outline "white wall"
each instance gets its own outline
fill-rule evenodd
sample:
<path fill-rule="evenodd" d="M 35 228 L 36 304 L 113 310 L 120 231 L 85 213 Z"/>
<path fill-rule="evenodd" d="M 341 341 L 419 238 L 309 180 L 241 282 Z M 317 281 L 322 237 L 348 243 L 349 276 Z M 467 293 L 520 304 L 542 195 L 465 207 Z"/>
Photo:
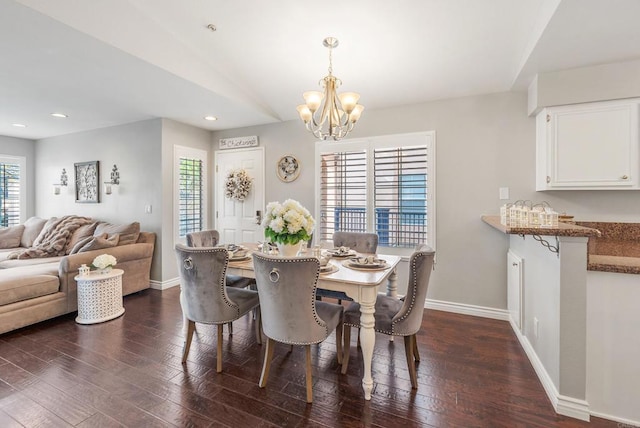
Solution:
<path fill-rule="evenodd" d="M 638 331 L 640 324 L 640 312 L 637 307 L 640 300 L 640 276 L 631 274 L 596 272 L 587 272 L 587 397 L 592 412 L 603 417 L 613 418 L 631 425 L 640 425 L 640 342 Z"/>
<path fill-rule="evenodd" d="M 162 242 L 162 213 L 160 209 L 162 200 L 162 172 L 159 167 L 161 163 L 161 119 L 156 119 L 39 140 L 35 143 L 36 197 L 36 215 L 44 218 L 72 214 L 81 215 L 115 223 L 140 222 L 142 231 L 156 232 L 158 243 Z M 95 204 L 75 203 L 74 172 L 74 162 L 100 161 L 100 203 Z M 112 195 L 104 195 L 104 181 L 109 181 L 111 168 L 116 163 L 120 172 L 120 184 Z M 58 182 L 62 167 L 67 170 L 69 178 L 69 186 L 61 188 L 61 195 L 53 195 L 52 184 Z M 160 252 L 157 244 L 151 274 L 152 279 L 157 280 L 161 278 L 162 261 L 159 256 Z M 144 209 L 145 205 L 152 205 L 153 209 L 151 214 L 145 214 Z"/>
<path fill-rule="evenodd" d="M 3 136 L 0 136 L 0 155 L 20 156 L 26 158 L 26 205 L 25 213 L 27 219 L 35 214 L 35 141 L 26 139 Z M 61 169 L 58 174 L 59 177 Z"/>

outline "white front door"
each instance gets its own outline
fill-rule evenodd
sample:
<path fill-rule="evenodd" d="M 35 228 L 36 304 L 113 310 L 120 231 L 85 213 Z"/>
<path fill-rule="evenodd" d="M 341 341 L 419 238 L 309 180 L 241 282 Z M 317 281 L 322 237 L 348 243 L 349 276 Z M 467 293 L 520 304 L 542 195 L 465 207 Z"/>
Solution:
<path fill-rule="evenodd" d="M 265 207 L 264 194 L 264 147 L 219 151 L 215 152 L 215 162 L 216 168 L 214 188 L 216 188 L 215 227 L 220 234 L 220 240 L 222 244 L 249 242 L 257 242 L 265 239 L 263 229 L 258 223 L 258 218 L 262 216 Z M 253 180 L 250 192 L 243 203 L 225 196 L 226 183 L 229 172 L 239 168 L 244 169 Z"/>

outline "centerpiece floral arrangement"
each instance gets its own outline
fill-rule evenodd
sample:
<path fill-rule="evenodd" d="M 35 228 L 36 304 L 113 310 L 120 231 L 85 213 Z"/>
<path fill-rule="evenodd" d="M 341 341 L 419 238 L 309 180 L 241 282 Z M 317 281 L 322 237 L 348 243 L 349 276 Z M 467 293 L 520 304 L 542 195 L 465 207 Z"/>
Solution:
<path fill-rule="evenodd" d="M 101 270 L 108 270 L 117 264 L 117 260 L 114 256 L 107 254 L 103 254 L 96 257 L 91 264 L 91 268 Z"/>
<path fill-rule="evenodd" d="M 315 221 L 307 209 L 305 208 L 296 200 L 288 199 L 282 203 L 276 202 L 271 202 L 267 204 L 265 215 L 262 224 L 265 229 L 265 236 L 272 242 L 293 245 L 297 244 L 301 241 L 309 241 L 315 225 Z"/>
<path fill-rule="evenodd" d="M 227 198 L 236 200 L 242 202 L 246 199 L 252 187 L 253 179 L 249 175 L 245 169 L 236 169 L 230 171 L 227 175 L 225 185 L 225 195 Z"/>

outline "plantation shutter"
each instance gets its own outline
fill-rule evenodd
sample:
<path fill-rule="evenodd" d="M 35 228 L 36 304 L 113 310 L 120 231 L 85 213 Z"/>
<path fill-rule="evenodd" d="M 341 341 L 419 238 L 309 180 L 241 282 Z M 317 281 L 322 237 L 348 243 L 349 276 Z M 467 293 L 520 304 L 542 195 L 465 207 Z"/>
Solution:
<path fill-rule="evenodd" d="M 321 170 L 320 197 L 320 240 L 331 240 L 335 231 L 345 231 L 366 232 L 367 186 L 367 154 L 365 150 L 356 151 L 327 153 L 321 155 L 320 166 Z"/>
<path fill-rule="evenodd" d="M 203 223 L 203 160 L 186 158 L 181 157 L 179 161 L 179 169 L 180 173 L 179 182 L 179 236 L 184 237 L 188 233 L 201 231 Z"/>
<path fill-rule="evenodd" d="M 20 186 L 21 174 L 20 165 L 17 163 L 6 162 L 0 161 L 0 227 L 8 227 L 20 224 L 20 215 L 21 211 L 20 202 Z"/>
<path fill-rule="evenodd" d="M 375 149 L 373 154 L 375 227 L 380 246 L 409 247 L 428 242 L 428 209 L 427 205 L 428 179 L 427 159 L 428 153 L 426 146 Z"/>

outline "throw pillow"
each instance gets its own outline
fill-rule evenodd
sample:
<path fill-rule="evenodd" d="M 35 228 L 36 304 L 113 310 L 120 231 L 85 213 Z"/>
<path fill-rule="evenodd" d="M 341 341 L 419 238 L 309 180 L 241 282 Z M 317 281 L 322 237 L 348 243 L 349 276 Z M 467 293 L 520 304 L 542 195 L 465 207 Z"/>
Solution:
<path fill-rule="evenodd" d="M 79 253 L 82 247 L 83 247 L 95 238 L 94 236 L 89 236 L 81 239 L 77 242 L 71 250 L 70 249 L 69 255 Z M 98 236 L 101 238 L 107 239 L 107 234 L 105 234 Z"/>
<path fill-rule="evenodd" d="M 35 240 L 41 232 L 47 220 L 37 217 L 32 217 L 24 222 L 25 229 L 21 237 L 20 246 L 27 248 L 32 247 Z"/>
<path fill-rule="evenodd" d="M 45 238 L 45 236 L 53 226 L 55 224 L 60 220 L 56 217 L 51 217 L 51 218 L 47 220 L 45 224 L 43 226 L 40 232 L 34 240 L 31 246 L 35 247 L 36 246 L 40 244 Z"/>
<path fill-rule="evenodd" d="M 2 249 L 15 248 L 19 247 L 21 242 L 21 238 L 23 234 L 25 229 L 25 225 L 17 225 L 11 227 L 0 229 L 0 248 Z"/>
<path fill-rule="evenodd" d="M 140 222 L 134 222 L 129 224 L 119 225 L 115 225 L 101 221 L 97 226 L 94 232 L 94 236 L 98 236 L 107 232 L 109 238 L 115 234 L 119 234 L 119 245 L 126 245 L 136 243 L 140 233 Z"/>
<path fill-rule="evenodd" d="M 71 252 L 78 242 L 83 240 L 88 237 L 91 238 L 93 237 L 95 229 L 98 223 L 94 222 L 89 224 L 82 226 L 76 229 L 70 238 L 66 246 L 65 254 L 72 254 Z M 86 240 L 84 244 L 90 240 Z"/>
<path fill-rule="evenodd" d="M 114 247 L 118 245 L 119 237 L 117 234 L 108 238 L 100 237 L 94 237 L 87 243 L 83 247 L 79 249 L 78 253 L 87 252 L 87 251 L 96 250 Z"/>

